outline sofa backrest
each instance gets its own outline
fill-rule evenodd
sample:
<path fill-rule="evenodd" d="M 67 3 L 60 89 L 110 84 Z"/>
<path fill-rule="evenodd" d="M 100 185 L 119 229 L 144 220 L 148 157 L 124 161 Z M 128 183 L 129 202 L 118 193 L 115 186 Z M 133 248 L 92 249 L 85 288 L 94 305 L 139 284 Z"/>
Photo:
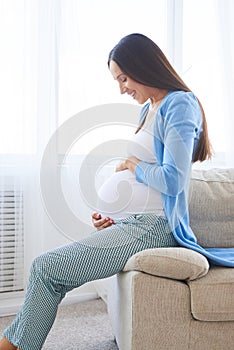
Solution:
<path fill-rule="evenodd" d="M 189 197 L 190 225 L 197 238 L 199 244 L 204 247 L 234 247 L 234 169 L 227 169 L 213 168 L 215 169 L 203 170 L 192 170 Z"/>

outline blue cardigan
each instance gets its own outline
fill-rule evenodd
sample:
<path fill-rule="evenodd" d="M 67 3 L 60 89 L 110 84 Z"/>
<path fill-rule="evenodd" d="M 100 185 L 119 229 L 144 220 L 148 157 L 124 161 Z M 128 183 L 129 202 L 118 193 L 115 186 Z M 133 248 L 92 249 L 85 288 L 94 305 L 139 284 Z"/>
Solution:
<path fill-rule="evenodd" d="M 198 245 L 196 238 L 189 224 L 189 217 L 187 200 L 189 187 L 191 169 L 193 156 L 202 128 L 202 116 L 199 104 L 193 92 L 173 91 L 168 93 L 161 103 L 157 112 L 154 128 L 154 142 L 157 164 L 151 164 L 143 161 L 138 164 L 135 170 L 136 180 L 160 191 L 162 197 L 165 213 L 175 238 L 180 245 L 194 250 L 206 256 L 211 264 L 234 267 L 234 248 L 211 248 L 205 249 Z M 142 108 L 140 119 L 141 120 L 147 112 L 149 107 L 149 103 Z"/>

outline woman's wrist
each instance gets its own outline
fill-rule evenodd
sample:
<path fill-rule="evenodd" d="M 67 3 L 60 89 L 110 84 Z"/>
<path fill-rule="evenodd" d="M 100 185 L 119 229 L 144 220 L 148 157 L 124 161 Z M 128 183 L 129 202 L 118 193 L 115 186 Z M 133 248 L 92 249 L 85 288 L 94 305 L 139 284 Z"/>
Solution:
<path fill-rule="evenodd" d="M 132 156 L 128 158 L 124 161 L 119 164 L 116 168 L 116 172 L 126 170 L 128 169 L 130 171 L 134 174 L 135 173 L 135 169 L 137 165 L 137 164 L 141 162 L 142 161 L 137 158 L 133 156 Z"/>
<path fill-rule="evenodd" d="M 135 157 L 131 157 L 129 158 L 124 162 L 126 162 L 126 166 L 134 175 L 135 171 L 137 164 L 141 162 L 140 160 Z"/>

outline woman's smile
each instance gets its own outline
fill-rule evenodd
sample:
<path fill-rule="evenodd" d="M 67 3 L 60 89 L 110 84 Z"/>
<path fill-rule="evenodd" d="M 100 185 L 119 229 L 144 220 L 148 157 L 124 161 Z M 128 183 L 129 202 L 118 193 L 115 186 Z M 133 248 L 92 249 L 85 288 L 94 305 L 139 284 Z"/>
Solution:
<path fill-rule="evenodd" d="M 123 94 L 127 93 L 129 95 L 140 104 L 144 104 L 146 101 L 150 99 L 152 104 L 160 100 L 166 95 L 167 91 L 153 87 L 150 87 L 140 83 L 136 81 L 131 78 L 121 70 L 117 63 L 115 61 L 111 60 L 109 65 L 110 71 L 114 79 L 119 83 L 120 93 Z"/>

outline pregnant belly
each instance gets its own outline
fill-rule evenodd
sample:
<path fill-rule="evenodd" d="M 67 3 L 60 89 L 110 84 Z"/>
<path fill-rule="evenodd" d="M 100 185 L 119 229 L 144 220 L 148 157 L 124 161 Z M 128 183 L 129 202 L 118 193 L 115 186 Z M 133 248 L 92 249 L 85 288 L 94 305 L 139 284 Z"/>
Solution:
<path fill-rule="evenodd" d="M 164 217 L 164 213 L 160 193 L 142 183 L 137 182 L 134 175 L 128 170 L 116 172 L 102 185 L 98 192 L 98 197 L 97 210 L 104 216 L 108 216 L 114 219 L 118 219 L 123 218 L 132 214 L 145 213 L 155 213 Z"/>

